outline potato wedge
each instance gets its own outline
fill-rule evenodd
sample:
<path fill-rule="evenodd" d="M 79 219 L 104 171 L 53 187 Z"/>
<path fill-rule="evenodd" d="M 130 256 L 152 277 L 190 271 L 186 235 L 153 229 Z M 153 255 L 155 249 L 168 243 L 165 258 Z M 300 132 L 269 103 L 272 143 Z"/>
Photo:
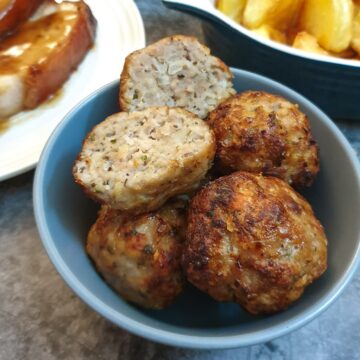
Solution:
<path fill-rule="evenodd" d="M 316 38 L 308 33 L 306 32 L 299 32 L 296 36 L 293 43 L 293 47 L 298 49 L 317 54 L 324 55 L 331 55 L 327 51 L 320 46 Z"/>
<path fill-rule="evenodd" d="M 355 15 L 352 26 L 352 33 L 351 46 L 360 56 L 360 6 L 356 6 Z"/>
<path fill-rule="evenodd" d="M 262 25 L 262 26 L 258 28 L 253 30 L 253 32 L 266 39 L 271 40 L 285 44 L 287 43 L 287 39 L 286 35 L 282 32 L 268 25 Z"/>
<path fill-rule="evenodd" d="M 240 23 L 242 22 L 242 19 L 243 13 L 246 3 L 247 0 L 217 0 L 216 2 L 216 6 L 219 10 L 232 19 Z"/>
<path fill-rule="evenodd" d="M 353 4 L 352 0 L 306 0 L 304 6 L 301 18 L 301 27 L 307 32 L 315 36 L 322 47 L 328 51 L 341 52 L 349 47 L 351 39 L 353 12 Z"/>
<path fill-rule="evenodd" d="M 246 4 L 243 16 L 243 21 L 245 26 L 251 29 L 259 28 L 262 24 L 267 24 L 281 31 L 285 31 L 296 22 L 296 20 L 303 2 L 303 0 L 248 0 Z"/>

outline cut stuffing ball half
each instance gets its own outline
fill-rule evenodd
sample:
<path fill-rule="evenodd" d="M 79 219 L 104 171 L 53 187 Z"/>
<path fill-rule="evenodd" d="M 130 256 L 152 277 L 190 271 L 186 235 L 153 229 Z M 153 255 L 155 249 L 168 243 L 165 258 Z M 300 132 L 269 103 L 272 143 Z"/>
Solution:
<path fill-rule="evenodd" d="M 85 140 L 81 151 L 73 167 L 73 174 L 76 182 L 93 198 L 116 209 L 138 213 L 150 211 L 156 209 L 163 204 L 171 197 L 194 190 L 205 176 L 212 164 L 215 152 L 215 141 L 212 131 L 205 122 L 188 111 L 179 108 L 155 107 L 141 111 L 130 113 L 125 112 L 114 114 L 98 125 L 90 132 Z"/>
<path fill-rule="evenodd" d="M 206 117 L 208 113 L 224 100 L 235 93 L 232 83 L 232 75 L 228 67 L 218 58 L 210 55 L 210 50 L 193 37 L 178 35 L 165 38 L 143 49 L 134 52 L 127 57 L 121 77 L 120 88 L 120 106 L 123 111 L 130 111 L 141 110 L 150 106 L 162 106 L 162 105 L 185 108 L 202 118 Z"/>

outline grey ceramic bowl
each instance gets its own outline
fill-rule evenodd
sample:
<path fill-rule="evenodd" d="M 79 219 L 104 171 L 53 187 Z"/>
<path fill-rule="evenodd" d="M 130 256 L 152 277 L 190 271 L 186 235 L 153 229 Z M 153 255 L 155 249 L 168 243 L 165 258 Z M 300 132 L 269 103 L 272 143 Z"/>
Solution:
<path fill-rule="evenodd" d="M 346 139 L 328 117 L 306 99 L 288 88 L 266 78 L 247 72 L 234 69 L 236 90 L 258 89 L 280 94 L 297 103 L 310 118 L 314 134 L 319 143 L 321 151 L 321 171 L 313 187 L 305 193 L 325 227 L 329 242 L 329 267 L 325 275 L 306 290 L 304 296 L 286 311 L 272 316 L 262 317 L 251 316 L 234 304 L 218 303 L 190 286 L 169 309 L 158 311 L 143 310 L 124 301 L 102 280 L 84 251 L 84 245 L 87 233 L 96 216 L 97 205 L 87 198 L 73 180 L 71 170 L 84 138 L 91 128 L 109 115 L 118 111 L 118 82 L 114 82 L 102 88 L 87 98 L 68 114 L 51 136 L 42 154 L 36 173 L 34 187 L 34 207 L 36 219 L 41 238 L 51 260 L 62 277 L 78 296 L 96 311 L 117 325 L 136 334 L 162 343 L 193 348 L 223 348 L 244 346 L 266 341 L 285 334 L 305 324 L 319 314 L 339 295 L 354 273 L 359 253 L 360 176 L 356 156 Z"/>
<path fill-rule="evenodd" d="M 277 80 L 293 88 L 306 96 L 313 101 L 332 117 L 337 118 L 360 120 L 360 109 L 358 105 L 360 90 L 360 61 L 335 58 L 305 52 L 271 41 L 262 38 L 232 20 L 224 15 L 214 7 L 214 0 L 163 0 L 164 4 L 171 8 L 191 13 L 205 20 L 203 27 L 206 41 L 213 53 L 221 58 L 229 65 L 261 74 Z"/>

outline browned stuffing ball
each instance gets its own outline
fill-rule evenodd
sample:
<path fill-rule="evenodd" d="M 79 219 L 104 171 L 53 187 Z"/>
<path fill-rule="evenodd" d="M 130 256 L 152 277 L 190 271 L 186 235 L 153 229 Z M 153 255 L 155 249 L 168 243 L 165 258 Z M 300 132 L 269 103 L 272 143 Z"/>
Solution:
<path fill-rule="evenodd" d="M 107 205 L 102 207 L 97 220 L 89 232 L 86 247 L 87 252 L 94 262 L 99 272 L 104 278 L 123 298 L 146 308 L 162 309 L 172 303 L 175 298 L 183 291 L 184 280 L 181 270 L 180 261 L 185 233 L 185 217 L 187 201 L 180 199 L 171 201 L 155 212 L 134 216 L 127 215 L 117 210 L 110 209 Z"/>
<path fill-rule="evenodd" d="M 310 126 L 306 115 L 299 110 L 298 106 L 279 96 L 259 91 L 248 91 L 237 95 L 224 102 L 209 114 L 208 123 L 214 130 L 217 143 L 217 165 L 223 173 L 227 173 L 240 170 L 254 172 L 259 172 L 278 177 L 296 187 L 310 186 L 319 170 L 318 147 L 312 137 Z"/>
<path fill-rule="evenodd" d="M 263 314 L 277 312 L 285 309 L 302 295 L 304 289 L 324 272 L 327 266 L 327 240 L 322 226 L 315 216 L 309 203 L 281 179 L 245 172 L 237 172 L 216 180 L 205 187 L 192 199 L 189 211 L 187 235 L 182 262 L 187 279 L 197 287 L 219 301 L 235 301 L 252 314 Z"/>

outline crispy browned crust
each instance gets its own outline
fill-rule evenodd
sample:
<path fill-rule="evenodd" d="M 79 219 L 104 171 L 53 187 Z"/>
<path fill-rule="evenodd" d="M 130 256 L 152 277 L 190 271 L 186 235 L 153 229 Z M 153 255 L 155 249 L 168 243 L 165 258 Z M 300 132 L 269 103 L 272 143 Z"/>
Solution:
<path fill-rule="evenodd" d="M 16 30 L 22 23 L 28 19 L 44 0 L 9 0 L 7 5 L 2 9 L 0 9 L 0 39 L 8 35 Z"/>
<path fill-rule="evenodd" d="M 306 115 L 299 110 L 297 105 L 292 104 L 282 97 L 260 91 L 248 91 L 237 95 L 224 102 L 209 114 L 208 119 L 209 124 L 214 130 L 217 142 L 217 166 L 225 173 L 239 170 L 263 173 L 281 178 L 296 187 L 310 186 L 319 170 L 318 146 L 312 137 L 310 125 Z"/>
<path fill-rule="evenodd" d="M 25 78 L 26 87 L 24 105 L 24 109 L 32 109 L 38 106 L 42 102 L 59 89 L 77 67 L 93 44 L 96 30 L 96 21 L 92 14 L 90 9 L 83 1 L 75 3 L 78 9 L 77 20 L 71 31 L 71 35 L 53 52 L 43 61 L 39 64 L 34 64 L 29 70 Z M 51 26 L 52 16 L 48 16 L 49 26 Z"/>
<path fill-rule="evenodd" d="M 236 172 L 231 175 L 220 178 L 209 184 L 192 199 L 189 210 L 187 236 L 182 262 L 187 277 L 190 282 L 219 301 L 235 301 L 253 314 L 270 313 L 286 309 L 290 304 L 301 296 L 305 287 L 320 276 L 327 268 L 327 240 L 322 226 L 314 215 L 309 203 L 283 181 L 274 177 L 266 177 L 245 172 Z"/>
<path fill-rule="evenodd" d="M 98 270 L 109 284 L 125 299 L 147 308 L 160 309 L 169 306 L 182 291 L 185 283 L 181 268 L 181 256 L 185 232 L 185 222 L 187 201 L 177 199 L 170 202 L 158 211 L 136 216 L 129 216 L 117 210 L 113 210 L 106 206 L 102 207 L 97 220 L 89 232 L 86 247 L 87 252 L 95 263 Z M 147 230 L 142 232 L 137 231 L 142 227 Z"/>
<path fill-rule="evenodd" d="M 151 50 L 152 48 L 159 47 L 166 45 L 172 42 L 191 42 L 200 43 L 196 37 L 190 36 L 178 35 L 174 35 L 162 39 L 152 44 L 145 48 L 137 50 L 133 52 L 126 57 L 123 69 L 120 78 L 119 101 L 121 111 L 130 111 L 124 95 L 128 86 L 127 82 L 130 78 L 129 73 L 129 69 L 132 65 L 133 59 L 143 52 Z M 219 67 L 228 74 L 231 79 L 234 77 L 228 67 L 221 59 L 217 58 Z M 204 51 L 210 54 L 210 49 L 204 45 L 200 44 Z"/>

